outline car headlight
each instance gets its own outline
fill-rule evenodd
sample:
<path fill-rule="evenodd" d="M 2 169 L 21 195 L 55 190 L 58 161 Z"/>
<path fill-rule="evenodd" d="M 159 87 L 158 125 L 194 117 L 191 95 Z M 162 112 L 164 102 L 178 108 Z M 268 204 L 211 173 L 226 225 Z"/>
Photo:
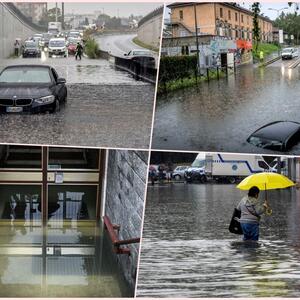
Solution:
<path fill-rule="evenodd" d="M 35 102 L 39 103 L 40 104 L 46 104 L 54 102 L 55 98 L 55 96 L 51 95 L 43 97 L 36 99 L 35 98 Z"/>

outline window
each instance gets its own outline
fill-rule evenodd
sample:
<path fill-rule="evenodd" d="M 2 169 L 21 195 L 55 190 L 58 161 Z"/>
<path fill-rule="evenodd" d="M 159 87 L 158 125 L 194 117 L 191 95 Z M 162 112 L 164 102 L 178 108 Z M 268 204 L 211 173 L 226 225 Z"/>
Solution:
<path fill-rule="evenodd" d="M 183 17 L 183 10 L 180 10 L 179 13 L 180 18 L 182 21 Z"/>
<path fill-rule="evenodd" d="M 231 12 L 232 11 L 228 10 L 228 19 L 231 20 Z"/>
<path fill-rule="evenodd" d="M 223 8 L 220 8 L 220 17 L 223 18 Z"/>
<path fill-rule="evenodd" d="M 242 14 L 241 16 L 241 22 L 243 23 L 244 20 L 242 19 L 244 19 Z"/>
<path fill-rule="evenodd" d="M 235 20 L 237 23 L 238 19 L 238 15 L 239 14 L 235 13 Z"/>

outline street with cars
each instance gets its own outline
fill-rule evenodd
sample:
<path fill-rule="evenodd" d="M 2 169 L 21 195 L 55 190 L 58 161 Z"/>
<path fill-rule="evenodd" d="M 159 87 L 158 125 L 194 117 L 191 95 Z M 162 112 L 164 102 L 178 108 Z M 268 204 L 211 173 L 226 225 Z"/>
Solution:
<path fill-rule="evenodd" d="M 111 61 L 104 59 L 90 59 L 83 51 L 81 59 L 75 57 L 78 42 L 85 48 L 81 31 L 71 31 L 63 34 L 36 34 L 25 41 L 18 41 L 21 45 L 18 55 L 5 59 L 0 60 L 0 99 L 1 125 L 0 134 L 7 142 L 22 143 L 33 143 L 58 144 L 124 147 L 129 144 L 138 148 L 147 148 L 149 144 L 152 110 L 154 95 L 154 86 L 145 82 L 135 80 L 133 76 L 127 72 L 116 68 Z M 139 128 L 139 132 L 132 134 L 132 128 Z"/>

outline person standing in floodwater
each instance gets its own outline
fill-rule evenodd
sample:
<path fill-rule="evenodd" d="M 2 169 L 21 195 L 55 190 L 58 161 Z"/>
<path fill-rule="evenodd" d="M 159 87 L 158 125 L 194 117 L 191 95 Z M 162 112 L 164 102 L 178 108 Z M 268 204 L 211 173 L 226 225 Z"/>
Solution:
<path fill-rule="evenodd" d="M 259 225 L 260 219 L 262 214 L 264 214 L 269 206 L 267 202 L 262 203 L 258 198 L 260 191 L 258 187 L 254 186 L 248 190 L 248 195 L 243 198 L 238 205 L 237 209 L 241 211 L 240 223 L 244 235 L 243 238 L 244 241 L 259 241 Z"/>

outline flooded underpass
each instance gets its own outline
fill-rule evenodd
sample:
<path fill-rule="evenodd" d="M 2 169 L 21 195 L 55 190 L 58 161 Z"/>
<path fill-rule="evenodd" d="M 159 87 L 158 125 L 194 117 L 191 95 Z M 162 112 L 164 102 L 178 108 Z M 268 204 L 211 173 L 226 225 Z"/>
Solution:
<path fill-rule="evenodd" d="M 225 184 L 167 184 L 148 187 L 139 275 L 138 276 L 137 296 L 142 297 L 299 297 L 300 265 L 299 261 L 300 245 L 299 223 L 300 203 L 298 190 L 274 190 L 267 193 L 273 212 L 272 216 L 263 216 L 260 227 L 260 241 L 258 245 L 246 244 L 241 241 L 241 237 L 230 233 L 228 228 L 234 206 L 240 201 L 244 193 L 236 189 L 235 185 Z M 264 197 L 263 192 L 259 197 Z"/>
<path fill-rule="evenodd" d="M 60 106 L 60 111 L 53 114 L 38 114 L 34 115 L 24 114 L 1 114 L 0 119 L 0 137 L 8 143 L 71 145 L 87 145 L 92 146 L 115 147 L 148 148 L 151 128 L 154 94 L 154 86 L 148 83 L 135 80 L 129 73 L 115 69 L 111 62 L 101 59 L 89 59 L 85 57 L 80 61 L 75 61 L 75 57 L 64 58 L 47 58 L 37 59 L 33 58 L 27 59 L 23 58 L 0 60 L 0 71 L 4 66 L 16 64 L 48 64 L 54 67 L 59 75 L 67 79 L 68 98 L 67 103 Z M 139 132 L 132 133 L 133 128 L 139 128 Z"/>
<path fill-rule="evenodd" d="M 202 83 L 197 87 L 183 89 L 158 97 L 157 101 L 153 135 L 153 149 L 161 149 L 205 151 L 206 150 L 215 151 L 255 153 L 271 153 L 271 151 L 250 145 L 246 141 L 250 134 L 259 128 L 271 122 L 288 120 L 299 122 L 300 118 L 298 97 L 300 92 L 299 79 L 300 75 L 298 67 L 291 69 L 287 67 L 292 61 L 278 62 L 265 68 L 255 68 L 251 65 L 238 68 L 236 75 L 231 75 L 227 78 Z M 287 153 L 292 154 L 300 154 L 300 145 L 296 145 Z"/>

